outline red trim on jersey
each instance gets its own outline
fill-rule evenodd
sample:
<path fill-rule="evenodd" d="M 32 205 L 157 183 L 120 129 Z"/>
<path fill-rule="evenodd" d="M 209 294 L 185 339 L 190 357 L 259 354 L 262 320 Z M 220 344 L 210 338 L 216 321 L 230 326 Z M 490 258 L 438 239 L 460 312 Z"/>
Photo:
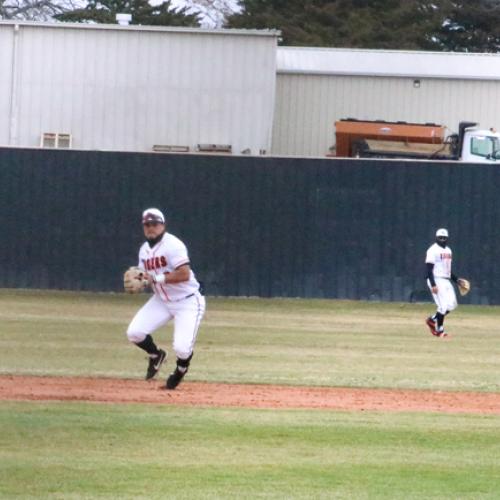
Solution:
<path fill-rule="evenodd" d="M 185 265 L 186 265 L 190 264 L 190 260 L 188 259 L 184 261 L 182 261 L 178 264 L 174 266 L 175 271 L 176 270 L 181 267 Z"/>

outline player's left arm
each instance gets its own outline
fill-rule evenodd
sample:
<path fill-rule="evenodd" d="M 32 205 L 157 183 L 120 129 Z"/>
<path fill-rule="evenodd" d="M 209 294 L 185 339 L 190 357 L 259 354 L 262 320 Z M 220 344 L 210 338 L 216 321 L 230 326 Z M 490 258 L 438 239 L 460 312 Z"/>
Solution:
<path fill-rule="evenodd" d="M 188 281 L 190 277 L 191 270 L 189 262 L 183 264 L 178 267 L 173 271 L 169 273 L 168 272 L 164 274 L 166 283 L 177 283 L 181 282 Z"/>
<path fill-rule="evenodd" d="M 153 276 L 153 282 L 160 284 L 166 283 L 167 284 L 172 284 L 184 282 L 189 280 L 191 275 L 190 261 L 187 249 L 183 242 L 177 240 L 172 243 L 166 254 L 166 259 L 174 269 L 164 273 L 157 274 Z"/>
<path fill-rule="evenodd" d="M 181 265 L 174 270 L 170 272 L 148 275 L 148 279 L 150 283 L 159 284 L 172 284 L 187 281 L 190 279 L 191 270 L 189 262 Z"/>
<path fill-rule="evenodd" d="M 459 278 L 453 273 L 450 274 L 450 279 L 455 283 L 457 283 Z"/>

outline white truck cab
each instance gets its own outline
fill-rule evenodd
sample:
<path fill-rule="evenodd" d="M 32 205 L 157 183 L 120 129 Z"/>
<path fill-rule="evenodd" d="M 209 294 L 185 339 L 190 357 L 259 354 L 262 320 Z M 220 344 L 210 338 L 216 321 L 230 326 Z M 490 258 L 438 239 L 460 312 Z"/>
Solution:
<path fill-rule="evenodd" d="M 500 163 L 500 133 L 498 133 L 493 130 L 483 130 L 475 128 L 465 128 L 463 136 L 463 141 L 461 151 L 460 160 L 464 162 L 487 163 Z"/>

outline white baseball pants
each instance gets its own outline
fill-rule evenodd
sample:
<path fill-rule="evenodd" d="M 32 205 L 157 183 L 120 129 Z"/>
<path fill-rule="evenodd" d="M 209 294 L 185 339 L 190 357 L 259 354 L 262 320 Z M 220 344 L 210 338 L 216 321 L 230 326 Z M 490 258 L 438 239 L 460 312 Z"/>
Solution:
<path fill-rule="evenodd" d="M 454 288 L 450 280 L 445 278 L 435 278 L 436 285 L 438 289 L 437 294 L 432 293 L 432 288 L 429 280 L 426 281 L 432 294 L 433 299 L 436 304 L 437 308 L 437 312 L 445 315 L 447 311 L 453 311 L 457 306 L 457 300 Z"/>
<path fill-rule="evenodd" d="M 178 358 L 185 359 L 189 358 L 193 351 L 200 323 L 205 311 L 205 298 L 198 292 L 187 298 L 178 301 L 166 302 L 160 299 L 155 293 L 136 314 L 129 326 L 127 330 L 127 336 L 130 341 L 136 343 L 143 341 L 147 335 L 151 335 L 154 331 L 163 326 L 173 319 L 174 321 L 173 344 L 173 348 Z"/>

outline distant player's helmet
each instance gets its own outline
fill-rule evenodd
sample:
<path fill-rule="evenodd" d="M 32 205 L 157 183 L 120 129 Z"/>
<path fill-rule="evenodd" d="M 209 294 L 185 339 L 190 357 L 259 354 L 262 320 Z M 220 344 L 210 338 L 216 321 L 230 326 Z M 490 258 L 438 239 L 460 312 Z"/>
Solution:
<path fill-rule="evenodd" d="M 436 231 L 436 241 L 440 246 L 445 247 L 448 241 L 449 235 L 447 229 L 443 228 L 441 228 Z"/>

